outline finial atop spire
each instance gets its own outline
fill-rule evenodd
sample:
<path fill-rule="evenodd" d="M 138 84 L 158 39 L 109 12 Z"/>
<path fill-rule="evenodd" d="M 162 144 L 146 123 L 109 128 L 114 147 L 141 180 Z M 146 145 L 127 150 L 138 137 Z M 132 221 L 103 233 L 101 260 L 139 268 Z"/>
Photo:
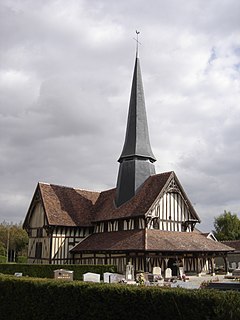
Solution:
<path fill-rule="evenodd" d="M 137 40 L 136 38 L 132 38 L 136 41 L 136 57 L 138 57 L 138 45 L 141 44 L 138 40 L 138 36 L 140 33 L 140 31 L 136 30 Z"/>

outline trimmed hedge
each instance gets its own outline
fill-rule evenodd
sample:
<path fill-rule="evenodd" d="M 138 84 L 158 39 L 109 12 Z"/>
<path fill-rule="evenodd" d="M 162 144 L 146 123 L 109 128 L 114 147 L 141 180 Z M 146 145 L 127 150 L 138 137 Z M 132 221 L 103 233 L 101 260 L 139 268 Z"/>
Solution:
<path fill-rule="evenodd" d="M 53 320 L 98 319 L 110 320 L 111 319 L 142 319 L 146 320 L 151 319 L 174 320 L 237 320 L 240 316 L 240 293 L 231 291 L 225 292 L 213 290 L 190 290 L 177 288 L 175 289 L 167 289 L 155 287 L 142 287 L 122 285 L 96 284 L 90 284 L 77 281 L 71 282 L 58 281 L 43 279 L 19 278 L 11 276 L 0 276 L 0 315 L 1 319 L 12 320 L 45 320 L 49 319 Z"/>
<path fill-rule="evenodd" d="M 61 269 L 65 269 L 69 270 L 74 271 L 74 280 L 83 280 L 83 274 L 89 272 L 98 273 L 102 276 L 104 272 L 116 272 L 116 267 L 112 265 L 75 265 L 77 264 L 71 265 L 66 265 L 34 264 L 0 264 L 0 273 L 11 275 L 13 275 L 17 272 L 21 273 L 25 276 L 43 278 L 53 278 L 54 270 Z"/>

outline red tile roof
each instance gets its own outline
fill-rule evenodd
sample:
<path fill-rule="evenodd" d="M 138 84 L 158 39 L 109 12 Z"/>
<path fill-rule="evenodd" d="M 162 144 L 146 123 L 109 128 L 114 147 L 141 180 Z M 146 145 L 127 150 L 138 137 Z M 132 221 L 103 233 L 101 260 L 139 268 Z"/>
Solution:
<path fill-rule="evenodd" d="M 168 231 L 148 230 L 147 235 L 147 250 L 157 250 L 160 248 L 164 248 L 165 251 L 192 251 L 194 252 L 199 251 L 203 252 L 220 251 L 228 251 L 233 249 L 221 243 L 207 238 L 203 235 L 199 233 L 191 232 L 180 232 Z"/>
<path fill-rule="evenodd" d="M 72 249 L 72 253 L 83 252 L 108 251 L 143 251 L 174 252 L 222 252 L 231 251 L 235 250 L 219 242 L 213 241 L 198 233 L 188 232 L 183 232 L 165 231 L 141 229 L 143 230 L 134 230 L 102 233 L 92 234 Z"/>
<path fill-rule="evenodd" d="M 115 251 L 140 250 L 144 250 L 144 246 L 145 247 L 143 234 L 145 230 L 133 230 L 129 231 L 121 231 L 102 233 L 95 233 L 89 236 L 80 243 L 72 250 L 73 252 L 84 251 Z"/>
<path fill-rule="evenodd" d="M 40 193 L 49 225 L 70 226 L 91 226 L 93 222 L 127 218 L 128 217 L 144 216 L 153 204 L 158 196 L 163 194 L 172 178 L 174 177 L 178 183 L 187 202 L 191 213 L 193 217 L 200 221 L 195 211 L 183 190 L 174 172 L 164 172 L 166 173 L 157 174 L 149 177 L 139 189 L 134 197 L 124 204 L 117 208 L 115 205 L 115 199 L 116 189 L 107 190 L 100 193 L 56 185 L 43 183 L 39 183 L 37 189 Z M 34 203 L 34 198 L 27 214 L 28 218 Z M 24 223 L 27 221 L 27 217 Z"/>
<path fill-rule="evenodd" d="M 226 241 L 222 241 L 220 242 L 228 246 L 235 248 L 236 251 L 240 252 L 240 240 L 230 240 Z"/>
<path fill-rule="evenodd" d="M 124 204 L 117 208 L 115 204 L 115 199 L 116 189 L 113 189 L 101 192 L 101 193 L 96 203 L 95 208 L 96 215 L 94 221 L 101 221 L 121 218 L 144 215 L 149 209 L 166 184 L 168 180 L 173 174 L 173 172 L 165 172 L 167 173 L 157 174 L 149 177 L 145 182 L 140 188 L 134 197 Z"/>
<path fill-rule="evenodd" d="M 69 226 L 87 226 L 91 225 L 91 221 L 93 218 L 94 212 L 93 207 L 100 193 L 95 192 L 77 189 L 49 184 L 39 183 L 39 187 L 44 207 L 47 217 L 48 221 L 50 225 Z"/>

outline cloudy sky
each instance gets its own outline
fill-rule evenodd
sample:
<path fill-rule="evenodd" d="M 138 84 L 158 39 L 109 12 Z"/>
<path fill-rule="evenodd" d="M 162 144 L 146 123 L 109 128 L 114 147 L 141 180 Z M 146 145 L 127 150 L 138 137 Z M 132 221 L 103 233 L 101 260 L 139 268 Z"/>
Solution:
<path fill-rule="evenodd" d="M 200 227 L 204 232 L 212 230 L 214 217 L 227 210 L 240 214 L 240 14 L 240 0 L 121 0 L 0 0 L 0 221 L 18 222 L 23 220 L 38 181 L 100 191 L 115 187 L 118 169 L 117 161 L 123 146 L 135 53 L 135 29 L 140 30 L 140 56 L 152 149 L 157 159 L 156 168 L 157 173 L 174 170 L 202 220 Z"/>

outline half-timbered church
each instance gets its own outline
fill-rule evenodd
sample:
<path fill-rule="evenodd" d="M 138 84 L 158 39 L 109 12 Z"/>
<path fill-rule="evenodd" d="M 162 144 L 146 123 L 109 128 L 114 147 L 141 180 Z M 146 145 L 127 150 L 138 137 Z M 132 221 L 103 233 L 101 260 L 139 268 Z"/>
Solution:
<path fill-rule="evenodd" d="M 173 171 L 156 174 L 154 166 L 155 158 L 150 145 L 142 80 L 139 59 L 137 55 L 135 62 L 132 84 L 125 141 L 119 160 L 119 170 L 116 188 L 99 192 L 89 191 L 45 183 L 38 183 L 24 222 L 24 227 L 27 231 L 29 236 L 29 244 L 28 259 L 29 263 L 71 264 L 113 264 L 117 266 L 119 272 L 123 272 L 128 261 L 133 264 L 136 271 L 152 271 L 153 267 L 160 266 L 164 271 L 169 266 L 176 275 L 177 266 L 182 266 L 185 273 L 191 272 L 200 273 L 214 272 L 214 257 L 221 257 L 227 271 L 226 254 L 232 249 L 219 242 L 210 239 L 195 229 L 195 225 L 200 222 L 199 217 L 176 175 Z"/>

